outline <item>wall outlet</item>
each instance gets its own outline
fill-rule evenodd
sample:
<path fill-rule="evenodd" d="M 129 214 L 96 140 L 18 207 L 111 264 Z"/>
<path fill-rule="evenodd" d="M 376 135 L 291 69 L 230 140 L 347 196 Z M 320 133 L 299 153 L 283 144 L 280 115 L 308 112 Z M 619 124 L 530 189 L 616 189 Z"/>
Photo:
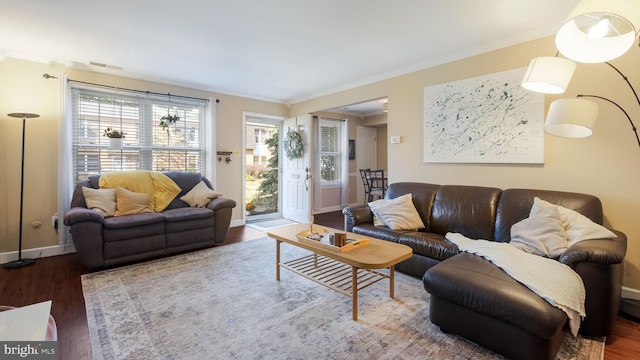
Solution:
<path fill-rule="evenodd" d="M 57 230 L 58 224 L 58 215 L 57 213 L 52 216 L 52 224 L 51 222 L 52 227 L 56 228 Z"/>

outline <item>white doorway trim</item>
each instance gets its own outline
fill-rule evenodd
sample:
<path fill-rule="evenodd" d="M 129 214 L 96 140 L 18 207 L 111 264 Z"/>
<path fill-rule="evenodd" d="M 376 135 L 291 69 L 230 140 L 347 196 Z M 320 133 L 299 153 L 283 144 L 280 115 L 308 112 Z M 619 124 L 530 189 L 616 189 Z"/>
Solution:
<path fill-rule="evenodd" d="M 258 121 L 262 120 L 267 123 L 279 126 L 281 134 L 282 128 L 282 124 L 286 117 L 242 111 L 242 134 L 243 132 L 242 141 L 242 151 L 241 155 L 242 163 L 242 203 L 240 204 L 242 216 L 242 223 L 246 224 L 247 220 L 247 216 L 245 212 L 246 196 L 246 153 L 246 137 L 247 139 L 246 128 L 247 122 Z M 278 212 L 269 217 L 281 217 L 281 195 L 279 195 L 278 204 Z M 278 180 L 279 178 L 278 190 L 279 194 L 282 194 L 281 169 L 281 165 L 279 165 L 279 173 Z"/>
<path fill-rule="evenodd" d="M 377 128 L 373 127 L 357 126 L 356 137 L 356 153 L 357 169 L 378 169 L 377 158 Z M 364 188 L 359 171 L 357 172 L 358 179 L 359 183 L 357 189 L 357 203 L 362 204 L 366 203 L 365 200 Z"/>

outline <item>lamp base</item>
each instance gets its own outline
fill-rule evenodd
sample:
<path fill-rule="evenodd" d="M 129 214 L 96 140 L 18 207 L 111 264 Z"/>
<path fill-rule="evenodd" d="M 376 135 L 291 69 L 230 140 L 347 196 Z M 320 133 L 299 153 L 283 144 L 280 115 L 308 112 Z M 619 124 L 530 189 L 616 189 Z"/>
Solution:
<path fill-rule="evenodd" d="M 6 268 L 17 268 L 33 264 L 35 263 L 35 259 L 21 259 L 9 262 L 8 262 L 2 265 Z"/>

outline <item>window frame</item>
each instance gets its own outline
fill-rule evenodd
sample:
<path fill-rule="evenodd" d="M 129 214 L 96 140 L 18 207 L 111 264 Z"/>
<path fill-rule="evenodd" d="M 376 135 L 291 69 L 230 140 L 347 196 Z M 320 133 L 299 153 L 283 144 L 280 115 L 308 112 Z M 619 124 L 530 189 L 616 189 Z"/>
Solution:
<path fill-rule="evenodd" d="M 209 166 L 209 149 L 213 140 L 208 133 L 207 120 L 210 105 L 209 100 L 168 96 L 132 93 L 125 90 L 108 90 L 86 86 L 70 85 L 71 141 L 72 178 L 75 184 L 93 174 L 122 170 L 183 171 L 199 172 L 206 176 Z M 80 100 L 83 95 L 119 102 L 121 107 L 119 123 L 115 124 L 114 119 L 102 119 L 100 109 L 98 113 L 98 119 L 83 119 L 80 107 Z M 168 136 L 166 145 L 161 143 L 163 129 L 159 127 L 159 113 L 157 108 L 166 109 L 180 114 L 181 118 L 174 130 L 175 137 Z M 122 150 L 110 149 L 109 140 L 102 133 L 110 123 L 119 126 L 126 133 Z M 89 157 L 92 149 L 98 160 L 90 164 L 85 174 L 79 172 L 81 159 L 77 158 L 85 151 Z M 122 108 L 124 102 L 137 105 L 137 118 L 126 119 L 127 125 L 123 125 Z M 80 133 L 90 128 L 91 124 L 97 129 L 97 136 L 94 129 L 91 137 L 81 137 Z M 120 169 L 107 165 L 108 162 L 115 162 L 120 157 Z M 135 159 L 125 168 L 123 158 Z M 184 133 L 179 135 L 178 128 Z M 163 152 L 168 154 L 161 158 Z M 132 133 L 127 137 L 127 131 Z M 190 136 L 194 133 L 195 138 Z"/>
<path fill-rule="evenodd" d="M 344 154 L 342 142 L 342 136 L 343 126 L 340 120 L 325 119 L 321 118 L 318 127 L 318 158 L 319 182 L 321 186 L 334 186 L 342 183 L 342 163 Z M 329 180 L 324 180 L 322 173 L 322 160 L 323 156 L 331 156 L 336 157 L 336 174 L 335 179 Z M 335 128 L 335 146 L 337 146 L 337 150 L 331 151 L 327 151 L 323 150 L 323 141 L 322 128 Z"/>

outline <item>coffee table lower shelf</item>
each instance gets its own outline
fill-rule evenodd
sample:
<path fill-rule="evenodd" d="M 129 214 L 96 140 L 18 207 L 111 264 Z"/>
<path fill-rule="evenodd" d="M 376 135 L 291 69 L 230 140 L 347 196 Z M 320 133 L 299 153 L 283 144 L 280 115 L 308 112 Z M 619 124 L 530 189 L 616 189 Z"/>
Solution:
<path fill-rule="evenodd" d="M 347 296 L 352 297 L 352 302 L 353 320 L 357 320 L 357 292 L 378 282 L 385 279 L 390 279 L 390 297 L 393 297 L 393 268 L 389 269 L 389 273 L 368 269 L 362 269 L 315 253 L 310 255 L 280 263 L 278 265 L 310 280 L 327 287 Z"/>

